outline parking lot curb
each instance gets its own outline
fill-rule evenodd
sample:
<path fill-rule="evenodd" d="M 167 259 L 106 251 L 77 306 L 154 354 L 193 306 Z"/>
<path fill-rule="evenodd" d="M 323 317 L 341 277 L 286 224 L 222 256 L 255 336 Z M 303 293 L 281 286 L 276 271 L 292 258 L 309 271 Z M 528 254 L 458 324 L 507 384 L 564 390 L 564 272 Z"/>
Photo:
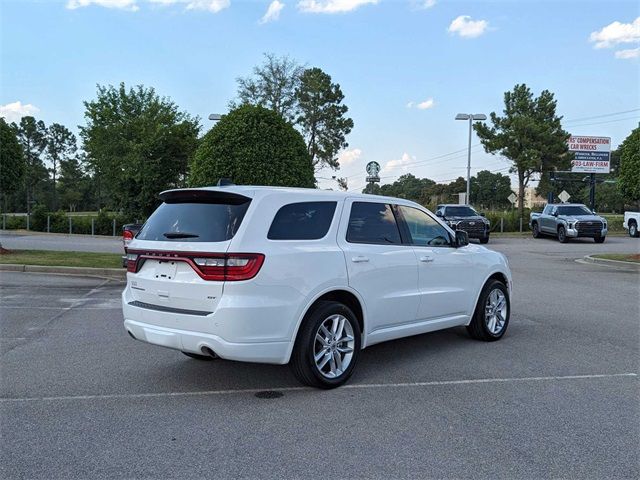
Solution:
<path fill-rule="evenodd" d="M 83 267 L 48 266 L 12 264 L 0 264 L 0 271 L 28 272 L 35 273 L 48 273 L 72 275 L 92 276 L 103 277 L 119 280 L 126 281 L 126 270 L 117 268 L 105 268 Z"/>
<path fill-rule="evenodd" d="M 590 255 L 583 257 L 583 261 L 590 263 L 606 265 L 611 266 L 619 266 L 630 267 L 639 271 L 640 271 L 640 264 L 632 262 L 596 258 Z"/>

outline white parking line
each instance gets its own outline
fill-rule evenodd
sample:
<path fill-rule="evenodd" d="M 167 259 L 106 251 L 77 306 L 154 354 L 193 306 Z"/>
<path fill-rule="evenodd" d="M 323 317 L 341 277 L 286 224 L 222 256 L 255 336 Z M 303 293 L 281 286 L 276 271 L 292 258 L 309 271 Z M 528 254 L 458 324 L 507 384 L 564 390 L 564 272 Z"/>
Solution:
<path fill-rule="evenodd" d="M 313 391 L 312 388 L 299 386 L 301 387 L 271 387 L 248 389 L 213 390 L 203 391 L 177 392 L 142 393 L 134 394 L 73 395 L 67 396 L 32 397 L 18 398 L 0 398 L 0 403 L 19 402 L 50 401 L 85 400 L 102 400 L 136 398 L 181 397 L 244 394 L 252 394 L 267 390 L 273 390 L 282 392 Z M 393 383 L 365 384 L 350 384 L 340 387 L 338 391 L 345 389 L 370 389 L 418 387 L 477 384 L 520 382 L 563 381 L 590 379 L 617 378 L 622 377 L 635 378 L 639 375 L 635 373 L 615 373 L 613 374 L 590 374 L 582 375 L 500 378 L 471 379 L 463 380 L 452 380 L 421 382 Z"/>

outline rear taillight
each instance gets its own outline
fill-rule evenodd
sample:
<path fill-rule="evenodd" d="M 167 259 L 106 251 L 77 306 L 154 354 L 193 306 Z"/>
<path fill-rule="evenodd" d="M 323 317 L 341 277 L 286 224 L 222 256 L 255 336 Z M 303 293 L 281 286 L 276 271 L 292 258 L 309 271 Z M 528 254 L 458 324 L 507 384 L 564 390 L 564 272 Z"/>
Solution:
<path fill-rule="evenodd" d="M 133 239 L 134 237 L 133 232 L 129 230 L 124 230 L 123 235 L 123 240 L 125 241 L 129 241 Z"/>
<path fill-rule="evenodd" d="M 256 276 L 263 264 L 265 258 L 264 254 L 244 253 L 216 254 L 203 253 L 199 254 L 181 252 L 134 251 L 129 251 L 127 255 L 127 263 L 128 271 L 137 272 L 141 267 L 145 260 L 152 259 L 159 260 L 169 258 L 173 261 L 180 261 L 188 263 L 202 279 L 210 281 L 237 281 L 248 280 Z"/>
<path fill-rule="evenodd" d="M 126 258 L 127 256 L 127 271 L 132 272 L 136 272 L 137 266 L 138 254 L 132 253 L 127 253 Z"/>

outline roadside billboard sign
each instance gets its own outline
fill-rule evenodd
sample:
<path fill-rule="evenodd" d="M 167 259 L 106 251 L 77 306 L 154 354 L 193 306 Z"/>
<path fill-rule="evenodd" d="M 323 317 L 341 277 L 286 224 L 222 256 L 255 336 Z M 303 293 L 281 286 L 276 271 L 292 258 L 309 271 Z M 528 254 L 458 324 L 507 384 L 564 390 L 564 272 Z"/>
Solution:
<path fill-rule="evenodd" d="M 572 166 L 571 171 L 575 173 L 610 173 L 610 163 L 611 141 L 610 137 L 580 136 L 576 136 L 569 137 L 568 142 L 569 151 L 574 153 L 574 160 L 572 160 Z"/>

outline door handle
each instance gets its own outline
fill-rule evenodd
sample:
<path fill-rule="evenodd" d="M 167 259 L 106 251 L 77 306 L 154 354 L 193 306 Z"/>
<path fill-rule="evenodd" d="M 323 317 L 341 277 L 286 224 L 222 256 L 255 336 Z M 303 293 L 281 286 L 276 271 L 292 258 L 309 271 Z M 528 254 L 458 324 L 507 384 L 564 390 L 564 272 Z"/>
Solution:
<path fill-rule="evenodd" d="M 356 257 L 352 257 L 352 262 L 357 263 L 361 263 L 368 262 L 369 260 L 369 258 L 364 256 L 354 256 Z"/>
<path fill-rule="evenodd" d="M 427 255 L 423 256 L 422 256 L 419 258 L 420 262 L 429 263 L 434 261 L 434 258 L 430 256 L 425 256 Z"/>

